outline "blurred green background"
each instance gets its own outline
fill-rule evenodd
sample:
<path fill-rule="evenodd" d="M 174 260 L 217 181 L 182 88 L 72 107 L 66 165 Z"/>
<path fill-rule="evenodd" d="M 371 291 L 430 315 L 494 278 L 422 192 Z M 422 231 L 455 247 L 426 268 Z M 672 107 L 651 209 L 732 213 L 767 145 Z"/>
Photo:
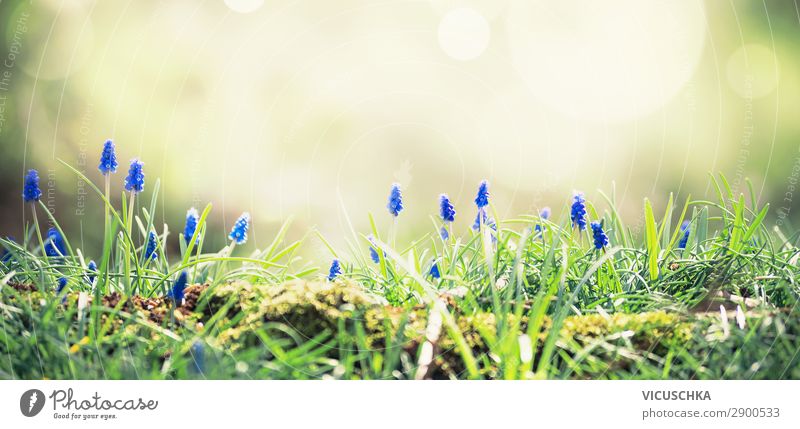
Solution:
<path fill-rule="evenodd" d="M 99 199 L 56 159 L 63 159 L 101 184 L 97 163 L 103 141 L 114 138 L 121 164 L 112 186 L 118 201 L 128 161 L 135 156 L 144 160 L 147 179 L 144 201 L 148 201 L 156 179 L 162 180 L 157 228 L 169 223 L 174 247 L 187 208 L 213 202 L 211 243 L 223 244 L 227 230 L 241 211 L 250 211 L 255 222 L 250 246 L 265 247 L 282 221 L 292 215 L 295 237 L 316 226 L 339 247 L 353 230 L 367 231 L 368 213 L 375 214 L 382 229 L 391 224 L 385 206 L 390 184 L 398 181 L 404 187 L 407 209 L 400 215 L 400 239 L 431 231 L 438 193 L 449 192 L 459 213 L 455 228 L 466 231 L 474 216 L 472 201 L 478 181 L 490 180 L 493 202 L 501 219 L 551 206 L 558 217 L 574 189 L 581 189 L 602 208 L 597 189 L 615 190 L 620 209 L 632 225 L 641 217 L 642 197 L 649 197 L 662 209 L 669 191 L 679 198 L 712 196 L 707 173 L 723 172 L 737 191 L 745 192 L 744 176 L 752 179 L 760 201 L 773 203 L 772 218 L 786 224 L 800 212 L 800 120 L 800 13 L 793 1 L 544 1 L 534 0 L 328 1 L 248 0 L 100 1 L 78 0 L 7 1 L 0 2 L 3 39 L 0 78 L 0 138 L 3 154 L 0 234 L 19 236 L 30 215 L 20 199 L 22 175 L 27 168 L 40 169 L 45 202 L 85 254 L 99 252 L 103 210 Z M 326 255 L 323 245 L 309 251 Z"/>

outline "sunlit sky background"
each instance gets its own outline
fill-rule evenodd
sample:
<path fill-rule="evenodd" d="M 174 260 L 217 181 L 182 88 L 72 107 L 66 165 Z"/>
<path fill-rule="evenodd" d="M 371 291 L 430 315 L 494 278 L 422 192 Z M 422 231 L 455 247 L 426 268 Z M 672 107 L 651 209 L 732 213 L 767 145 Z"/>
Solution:
<path fill-rule="evenodd" d="M 403 185 L 407 210 L 400 216 L 402 238 L 430 230 L 438 193 L 449 192 L 460 215 L 456 227 L 466 230 L 474 217 L 473 194 L 480 179 L 490 180 L 494 205 L 501 219 L 552 206 L 557 217 L 576 188 L 603 207 L 598 190 L 612 191 L 630 223 L 638 221 L 644 196 L 662 207 L 670 190 L 681 198 L 711 196 L 708 172 L 724 172 L 738 191 L 746 192 L 743 177 L 751 178 L 761 201 L 789 208 L 788 218 L 798 217 L 800 193 L 783 202 L 800 169 L 800 14 L 794 2 L 726 1 L 425 0 L 413 1 L 207 0 L 133 1 L 50 0 L 0 3 L 4 38 L 1 138 L 5 187 L 1 201 L 3 234 L 22 234 L 23 208 L 19 193 L 23 171 L 38 167 L 59 221 L 91 243 L 103 209 L 93 194 L 82 200 L 76 177 L 56 161 L 57 157 L 81 168 L 98 184 L 97 159 L 104 139 L 115 139 L 122 167 L 114 179 L 114 191 L 119 195 L 128 161 L 135 156 L 144 160 L 148 190 L 161 178 L 161 205 L 156 218 L 178 233 L 186 208 L 213 203 L 214 238 L 222 242 L 226 226 L 243 210 L 253 214 L 255 246 L 266 247 L 279 223 L 293 215 L 296 235 L 316 226 L 336 244 L 351 236 L 350 227 L 366 232 L 370 211 L 384 229 L 391 221 L 384 207 L 392 181 Z M 81 216 L 75 211 L 84 200 L 87 208 Z"/>

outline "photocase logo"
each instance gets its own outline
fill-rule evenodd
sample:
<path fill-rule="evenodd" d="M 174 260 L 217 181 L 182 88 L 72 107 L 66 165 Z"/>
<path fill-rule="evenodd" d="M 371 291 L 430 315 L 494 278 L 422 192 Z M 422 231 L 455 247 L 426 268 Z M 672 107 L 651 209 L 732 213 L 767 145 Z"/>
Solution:
<path fill-rule="evenodd" d="M 20 409 L 23 415 L 30 417 L 36 416 L 43 408 L 45 404 L 45 396 L 43 392 L 37 389 L 30 389 L 22 394 L 20 401 Z"/>

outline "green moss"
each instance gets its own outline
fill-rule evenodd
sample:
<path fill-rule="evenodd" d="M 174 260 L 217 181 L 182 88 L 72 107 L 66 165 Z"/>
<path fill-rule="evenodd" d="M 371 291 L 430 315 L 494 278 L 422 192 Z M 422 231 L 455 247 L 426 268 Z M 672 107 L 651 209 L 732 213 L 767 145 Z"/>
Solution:
<path fill-rule="evenodd" d="M 423 306 L 408 310 L 387 305 L 378 298 L 366 292 L 357 284 L 349 282 L 316 282 L 294 281 L 278 285 L 254 285 L 235 283 L 223 286 L 213 292 L 218 301 L 236 300 L 235 309 L 243 313 L 239 323 L 219 334 L 219 340 L 232 349 L 257 342 L 252 333 L 270 323 L 281 323 L 305 338 L 311 338 L 324 331 L 335 333 L 344 328 L 352 336 L 355 324 L 360 324 L 366 339 L 360 346 L 379 353 L 385 346 L 388 338 L 402 338 L 404 351 L 412 362 L 416 361 L 418 348 L 424 341 L 429 310 Z M 566 318 L 560 330 L 561 345 L 576 354 L 583 345 L 599 340 L 613 341 L 621 333 L 638 348 L 651 350 L 659 344 L 675 340 L 686 341 L 692 334 L 692 322 L 675 313 L 657 311 L 648 313 L 603 315 L 597 314 L 571 316 Z M 484 375 L 492 377 L 495 371 L 488 356 L 491 342 L 498 336 L 494 313 L 460 314 L 450 303 L 458 328 L 475 356 L 490 363 L 484 367 Z M 462 357 L 456 347 L 455 341 L 443 330 L 436 344 L 436 355 L 431 376 L 437 378 L 457 377 L 464 370 Z M 527 331 L 527 318 L 515 322 L 513 314 L 508 314 L 505 327 L 514 326 L 518 331 L 504 334 L 517 336 Z M 551 319 L 545 318 L 538 343 L 540 348 L 549 333 Z"/>
<path fill-rule="evenodd" d="M 243 313 L 240 322 L 220 334 L 221 342 L 241 341 L 251 331 L 271 322 L 284 324 L 303 337 L 310 338 L 325 330 L 336 331 L 340 320 L 349 321 L 362 319 L 367 309 L 381 307 L 380 299 L 369 294 L 356 284 L 341 281 L 333 282 L 310 282 L 298 280 L 282 284 L 272 285 L 252 285 L 245 283 L 234 283 L 223 286 L 212 293 L 216 296 L 209 301 L 216 302 L 235 300 L 234 310 Z"/>
<path fill-rule="evenodd" d="M 682 319 L 681 315 L 660 311 L 650 312 L 629 314 L 619 313 L 609 315 L 593 314 L 566 317 L 560 332 L 560 337 L 567 339 L 572 338 L 579 341 L 583 339 L 604 337 L 625 332 L 629 332 L 634 341 L 644 347 L 648 347 L 660 341 L 675 339 L 687 341 L 691 336 L 692 324 Z"/>

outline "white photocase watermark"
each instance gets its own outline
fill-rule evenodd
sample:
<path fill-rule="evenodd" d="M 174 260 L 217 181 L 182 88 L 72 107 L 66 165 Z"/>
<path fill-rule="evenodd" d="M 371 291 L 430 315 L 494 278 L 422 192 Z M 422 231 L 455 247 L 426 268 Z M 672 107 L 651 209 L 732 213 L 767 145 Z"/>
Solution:
<path fill-rule="evenodd" d="M 89 104 L 85 112 L 82 116 L 79 130 L 80 136 L 78 146 L 77 169 L 86 176 L 87 166 L 91 163 L 87 158 L 87 151 L 89 143 L 90 125 L 93 115 L 93 105 Z M 82 178 L 78 176 L 76 186 L 76 198 L 75 215 L 80 217 L 84 216 L 84 212 L 86 205 L 87 195 L 86 184 Z"/>
<path fill-rule="evenodd" d="M 119 418 L 118 412 L 143 412 L 157 410 L 160 401 L 140 397 L 134 398 L 107 398 L 95 391 L 92 396 L 78 396 L 71 387 L 67 389 L 53 389 L 49 395 L 37 389 L 31 389 L 24 392 L 20 398 L 20 412 L 26 417 L 34 417 L 42 412 L 48 399 L 52 406 L 52 418 L 56 420 L 115 420 Z"/>
<path fill-rule="evenodd" d="M 777 210 L 777 226 L 783 226 L 790 213 L 794 197 L 794 193 L 797 189 L 798 183 L 800 180 L 800 148 L 799 146 L 791 169 L 787 179 L 787 185 L 781 201 L 781 205 Z"/>
<path fill-rule="evenodd" d="M 196 150 L 191 151 L 192 157 L 189 164 L 189 172 L 191 179 L 191 205 L 199 210 L 203 209 L 202 205 L 203 197 L 202 193 L 203 189 L 203 177 L 204 173 L 202 159 L 203 153 L 202 148 L 207 147 L 209 143 L 209 124 L 214 114 L 211 110 L 211 106 L 206 106 L 203 110 L 197 129 L 196 142 L 195 146 Z"/>
<path fill-rule="evenodd" d="M 22 38 L 28 30 L 27 23 L 30 16 L 28 10 L 23 10 L 20 14 L 16 21 L 16 25 L 13 32 L 10 36 L 8 42 L 9 47 L 7 55 L 2 60 L 2 64 L 0 64 L 0 135 L 3 131 L 6 123 L 6 104 L 8 100 L 7 94 L 10 89 L 15 65 L 18 57 L 22 49 Z"/>
<path fill-rule="evenodd" d="M 46 205 L 47 209 L 51 216 L 48 217 L 48 224 L 50 228 L 55 226 L 52 220 L 56 214 L 56 198 L 57 194 L 56 189 L 56 170 L 51 168 L 47 170 L 47 174 L 46 191 L 45 195 Z"/>
<path fill-rule="evenodd" d="M 750 147 L 755 129 L 754 123 L 753 102 L 753 85 L 754 77 L 750 74 L 745 75 L 745 90 L 744 99 L 745 103 L 744 108 L 742 135 L 740 141 L 740 147 L 738 153 L 734 179 L 731 185 L 734 195 L 738 194 L 745 177 L 745 168 L 747 161 L 750 156 Z"/>

